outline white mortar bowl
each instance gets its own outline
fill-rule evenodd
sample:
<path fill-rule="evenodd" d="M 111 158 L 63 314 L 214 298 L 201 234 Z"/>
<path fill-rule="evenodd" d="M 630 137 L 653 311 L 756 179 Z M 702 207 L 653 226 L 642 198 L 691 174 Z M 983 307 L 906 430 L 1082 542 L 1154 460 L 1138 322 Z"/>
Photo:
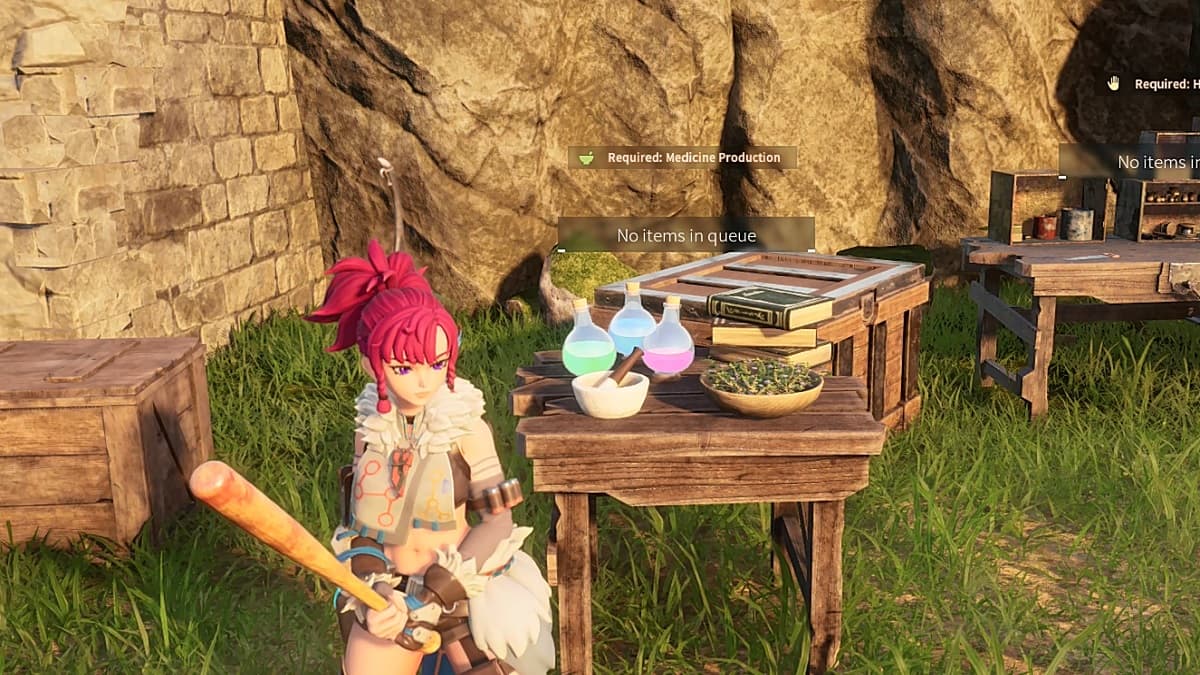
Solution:
<path fill-rule="evenodd" d="M 572 381 L 572 388 L 576 399 L 584 413 L 592 417 L 603 419 L 617 419 L 631 416 L 639 412 L 648 393 L 649 378 L 642 374 L 631 372 L 625 376 L 618 387 L 601 388 L 597 386 L 607 378 L 612 371 L 606 370 L 575 377 Z"/>

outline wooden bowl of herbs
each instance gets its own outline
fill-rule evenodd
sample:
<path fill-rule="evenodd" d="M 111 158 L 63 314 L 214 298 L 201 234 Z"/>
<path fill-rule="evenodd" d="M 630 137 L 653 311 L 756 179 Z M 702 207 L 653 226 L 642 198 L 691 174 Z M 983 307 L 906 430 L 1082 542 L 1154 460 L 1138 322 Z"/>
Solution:
<path fill-rule="evenodd" d="M 710 397 L 722 408 L 748 417 L 763 418 L 781 417 L 803 410 L 817 400 L 825 382 L 822 376 L 803 365 L 795 365 L 769 359 L 751 359 L 737 362 L 716 363 L 708 368 L 700 377 L 701 384 Z"/>

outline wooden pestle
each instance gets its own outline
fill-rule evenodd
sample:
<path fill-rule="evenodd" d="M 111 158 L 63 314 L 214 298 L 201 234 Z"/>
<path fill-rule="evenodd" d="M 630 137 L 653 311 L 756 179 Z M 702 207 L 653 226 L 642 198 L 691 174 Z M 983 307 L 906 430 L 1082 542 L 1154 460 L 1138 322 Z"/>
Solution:
<path fill-rule="evenodd" d="M 635 347 L 632 351 L 612 372 L 599 386 L 607 388 L 612 388 L 615 386 L 620 386 L 620 383 L 642 357 L 644 351 L 639 347 Z M 607 384 L 610 380 L 613 384 Z"/>

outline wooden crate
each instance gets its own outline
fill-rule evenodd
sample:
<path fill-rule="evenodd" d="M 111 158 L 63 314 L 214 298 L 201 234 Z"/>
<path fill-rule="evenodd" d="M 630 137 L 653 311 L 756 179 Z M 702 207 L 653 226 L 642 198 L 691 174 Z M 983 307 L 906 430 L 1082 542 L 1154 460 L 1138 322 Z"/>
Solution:
<path fill-rule="evenodd" d="M 834 298 L 833 317 L 818 325 L 818 338 L 834 344 L 831 373 L 867 378 L 871 408 L 876 418 L 894 428 L 904 426 L 918 415 L 921 401 L 917 385 L 920 326 L 929 297 L 929 283 L 920 264 L 802 253 L 734 252 L 636 277 L 630 280 L 640 282 L 644 307 L 658 315 L 668 294 L 681 297 L 681 320 L 699 346 L 711 345 L 711 319 L 705 307 L 708 295 L 731 288 L 753 285 L 784 288 Z M 624 302 L 624 281 L 597 288 L 592 313 L 595 323 L 605 328 Z"/>
<path fill-rule="evenodd" d="M 212 455 L 212 440 L 203 344 L 195 338 L 0 342 L 0 467 L 0 533 L 9 525 L 15 543 L 43 537 L 50 543 L 61 544 L 85 533 L 102 536 L 125 546 L 149 523 L 155 540 L 160 526 L 191 502 L 185 479 L 193 469 Z M 0 537 L 8 544 L 6 531 Z"/>
<path fill-rule="evenodd" d="M 1124 179 L 1119 183 L 1115 222 L 1115 235 L 1134 241 L 1172 242 L 1177 240 L 1157 237 L 1155 233 L 1164 223 L 1169 229 L 1181 222 L 1191 222 L 1200 233 L 1200 180 L 1176 180 L 1164 181 L 1156 180 Z M 1176 190 L 1183 194 L 1191 193 L 1196 196 L 1193 201 L 1168 202 L 1152 201 L 1152 197 Z"/>
<path fill-rule="evenodd" d="M 1107 214 L 1107 179 L 1060 178 L 1057 170 L 992 171 L 989 205 L 988 239 L 1010 244 L 1047 241 L 1034 238 L 1034 218 L 1038 216 L 1057 215 L 1062 208 L 1081 208 L 1094 210 L 1093 241 L 1101 241 L 1105 238 Z"/>

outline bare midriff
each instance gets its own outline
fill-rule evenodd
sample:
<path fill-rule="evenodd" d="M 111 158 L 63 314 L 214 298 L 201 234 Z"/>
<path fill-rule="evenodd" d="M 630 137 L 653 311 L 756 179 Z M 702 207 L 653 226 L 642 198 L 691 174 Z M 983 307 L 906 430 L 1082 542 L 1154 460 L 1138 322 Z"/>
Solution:
<path fill-rule="evenodd" d="M 427 568 L 437 560 L 437 551 L 450 545 L 458 546 L 469 531 L 465 506 L 460 506 L 455 509 L 456 529 L 446 531 L 436 531 L 418 528 L 410 529 L 406 545 L 385 545 L 385 553 L 400 574 L 415 575 L 423 574 Z"/>

